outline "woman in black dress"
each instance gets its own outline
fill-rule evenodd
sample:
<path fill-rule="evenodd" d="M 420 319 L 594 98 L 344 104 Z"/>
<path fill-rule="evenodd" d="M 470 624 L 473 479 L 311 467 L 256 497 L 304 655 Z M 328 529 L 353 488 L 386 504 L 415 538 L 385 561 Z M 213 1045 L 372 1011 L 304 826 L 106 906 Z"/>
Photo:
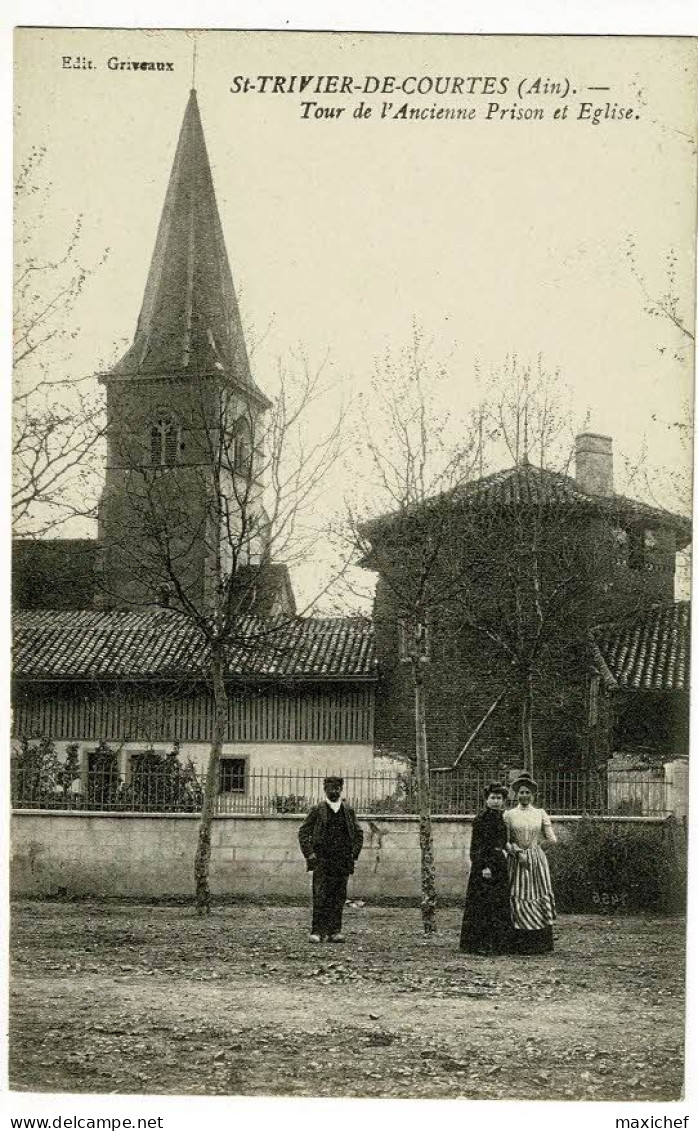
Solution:
<path fill-rule="evenodd" d="M 512 929 L 510 909 L 510 896 L 506 854 L 507 832 L 503 817 L 508 788 L 494 781 L 485 792 L 485 809 L 476 816 L 473 825 L 470 851 L 471 863 L 459 949 L 473 954 L 502 954 L 510 951 L 512 942 Z"/>

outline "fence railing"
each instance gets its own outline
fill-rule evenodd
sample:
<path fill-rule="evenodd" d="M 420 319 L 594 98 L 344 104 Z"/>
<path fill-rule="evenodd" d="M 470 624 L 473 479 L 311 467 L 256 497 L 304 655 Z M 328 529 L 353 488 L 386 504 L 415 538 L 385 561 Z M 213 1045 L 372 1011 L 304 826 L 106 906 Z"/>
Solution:
<path fill-rule="evenodd" d="M 58 774 L 44 774 L 36 767 L 17 764 L 12 767 L 11 798 L 14 809 L 82 810 L 100 812 L 199 812 L 203 794 L 202 782 L 194 771 L 183 775 L 176 767 L 138 768 L 121 778 L 115 765 L 93 769 L 68 782 Z M 582 774 L 562 771 L 538 775 L 539 789 L 536 803 L 554 815 L 586 815 L 661 816 L 669 813 L 668 785 L 661 771 L 615 771 Z M 324 770 L 287 770 L 245 771 L 243 775 L 222 777 L 216 809 L 219 814 L 243 813 L 265 815 L 303 813 L 324 797 Z M 411 773 L 389 772 L 344 773 L 344 797 L 360 814 L 416 814 L 419 810 L 416 779 Z M 435 815 L 472 814 L 482 808 L 484 790 L 493 777 L 492 771 L 434 772 L 431 776 L 431 812 Z M 493 775 L 502 781 L 501 770 Z"/>

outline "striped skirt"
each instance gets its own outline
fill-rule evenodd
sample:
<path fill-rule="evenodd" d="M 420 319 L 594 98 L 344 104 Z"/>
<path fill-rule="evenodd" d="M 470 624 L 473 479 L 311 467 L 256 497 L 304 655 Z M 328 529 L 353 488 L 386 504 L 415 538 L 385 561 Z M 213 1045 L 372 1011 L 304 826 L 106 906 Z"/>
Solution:
<path fill-rule="evenodd" d="M 510 857 L 508 861 L 512 923 L 515 929 L 526 931 L 540 931 L 550 927 L 555 920 L 556 912 L 548 862 L 545 854 L 539 846 L 533 846 L 520 857 Z M 520 862 L 528 860 L 528 868 Z"/>

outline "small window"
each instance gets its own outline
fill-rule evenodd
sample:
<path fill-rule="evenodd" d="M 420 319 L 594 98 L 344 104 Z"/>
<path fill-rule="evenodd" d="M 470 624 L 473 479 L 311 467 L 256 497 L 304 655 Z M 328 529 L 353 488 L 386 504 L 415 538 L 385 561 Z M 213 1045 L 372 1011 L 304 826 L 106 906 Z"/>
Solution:
<path fill-rule="evenodd" d="M 152 425 L 150 436 L 150 453 L 151 463 L 156 466 L 174 466 L 178 461 L 179 453 L 182 447 L 181 438 L 181 431 L 177 423 L 170 418 L 161 418 Z"/>
<path fill-rule="evenodd" d="M 247 789 L 247 760 L 244 758 L 222 757 L 219 764 L 219 793 L 233 793 L 244 794 Z"/>

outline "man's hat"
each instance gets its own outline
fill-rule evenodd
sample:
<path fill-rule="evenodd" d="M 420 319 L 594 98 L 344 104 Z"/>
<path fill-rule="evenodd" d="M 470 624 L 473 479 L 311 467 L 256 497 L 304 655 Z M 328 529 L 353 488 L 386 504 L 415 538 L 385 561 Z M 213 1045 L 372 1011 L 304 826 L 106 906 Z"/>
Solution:
<path fill-rule="evenodd" d="M 325 777 L 323 781 L 323 785 L 325 786 L 332 783 L 336 783 L 343 787 L 344 781 L 343 777 L 336 775 L 330 775 Z"/>

